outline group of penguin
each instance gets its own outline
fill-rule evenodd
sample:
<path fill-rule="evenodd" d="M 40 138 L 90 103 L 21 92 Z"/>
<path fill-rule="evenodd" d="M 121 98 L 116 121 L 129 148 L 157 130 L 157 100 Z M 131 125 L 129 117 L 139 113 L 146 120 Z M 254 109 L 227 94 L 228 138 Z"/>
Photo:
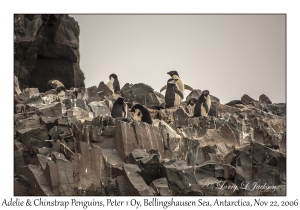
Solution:
<path fill-rule="evenodd" d="M 165 95 L 165 104 L 163 108 L 168 109 L 166 108 L 179 107 L 184 97 L 184 89 L 192 91 L 194 90 L 191 87 L 185 84 L 184 84 L 177 71 L 174 70 L 166 73 L 172 77 L 167 81 L 167 85 L 161 88 L 160 92 L 166 90 Z M 207 116 L 211 107 L 211 99 L 210 94 L 208 90 L 204 90 L 198 99 L 194 98 L 189 99 L 186 103 L 186 106 L 190 106 L 194 111 L 193 115 L 194 117 Z M 118 97 L 113 104 L 111 111 L 111 116 L 114 118 L 118 118 L 122 120 L 128 119 L 128 109 L 127 100 L 123 97 Z M 143 105 L 139 104 L 135 104 L 130 111 L 134 113 L 132 118 L 137 121 L 141 121 L 153 124 L 149 113 Z M 110 88 L 113 93 L 120 93 L 120 86 L 117 74 L 111 74 L 109 77 L 109 81 L 106 85 Z M 56 80 L 50 80 L 47 85 L 48 88 L 57 90 L 58 94 L 64 93 L 66 90 L 64 86 L 60 81 Z M 77 92 L 75 89 L 74 93 L 77 99 Z"/>
<path fill-rule="evenodd" d="M 177 71 L 174 70 L 166 73 L 172 77 L 167 81 L 167 85 L 161 88 L 160 92 L 166 90 L 165 95 L 165 104 L 164 108 L 179 107 L 184 97 L 184 89 L 192 91 L 194 90 L 191 87 L 185 84 L 184 84 Z M 211 101 L 210 94 L 208 90 L 204 90 L 198 99 L 192 98 L 187 101 L 186 106 L 191 106 L 194 110 L 193 117 L 207 116 L 211 107 Z M 126 98 L 120 97 L 114 102 L 111 113 L 111 116 L 115 118 L 128 118 L 127 110 L 128 106 L 127 107 Z M 139 104 L 135 104 L 131 109 L 131 112 L 134 112 L 133 117 L 134 120 L 147 122 L 151 124 L 152 123 L 151 118 L 148 112 L 145 107 Z M 112 73 L 109 77 L 110 81 L 106 85 L 115 93 L 120 92 L 120 87 L 117 75 Z"/>

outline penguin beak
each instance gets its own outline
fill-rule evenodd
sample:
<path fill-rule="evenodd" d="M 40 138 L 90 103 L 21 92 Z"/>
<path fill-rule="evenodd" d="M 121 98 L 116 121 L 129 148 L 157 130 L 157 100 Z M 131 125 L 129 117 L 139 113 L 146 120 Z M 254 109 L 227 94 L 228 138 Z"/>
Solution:
<path fill-rule="evenodd" d="M 172 76 L 171 73 L 172 72 L 167 72 L 167 75 L 168 73 L 171 77 Z"/>

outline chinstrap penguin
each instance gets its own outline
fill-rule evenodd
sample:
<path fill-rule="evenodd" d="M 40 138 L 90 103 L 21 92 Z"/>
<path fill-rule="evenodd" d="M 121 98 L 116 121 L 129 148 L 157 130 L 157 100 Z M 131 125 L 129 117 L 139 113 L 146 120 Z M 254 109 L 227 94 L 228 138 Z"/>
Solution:
<path fill-rule="evenodd" d="M 176 84 L 178 88 L 182 94 L 183 96 L 182 98 L 177 98 L 180 100 L 180 104 L 183 98 L 184 98 L 184 89 L 186 89 L 192 91 L 194 90 L 188 85 L 185 85 L 182 80 L 179 76 L 178 72 L 174 70 L 166 73 L 168 74 L 174 79 L 176 79 Z M 165 86 L 161 88 L 160 92 L 161 92 L 167 88 L 167 86 Z"/>
<path fill-rule="evenodd" d="M 168 80 L 167 85 L 167 89 L 165 93 L 165 108 L 176 107 L 178 107 L 180 105 L 182 98 L 183 100 L 183 95 L 177 87 L 176 82 L 177 79 L 172 79 L 172 78 Z"/>

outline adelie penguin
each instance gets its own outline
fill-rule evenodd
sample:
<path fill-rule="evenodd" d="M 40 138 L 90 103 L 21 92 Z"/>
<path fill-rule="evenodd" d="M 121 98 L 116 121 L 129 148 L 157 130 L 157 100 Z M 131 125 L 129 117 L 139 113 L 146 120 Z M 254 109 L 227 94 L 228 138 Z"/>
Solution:
<path fill-rule="evenodd" d="M 58 80 L 50 80 L 49 82 L 48 80 L 47 87 L 50 91 L 50 89 L 55 89 L 57 92 L 59 96 L 63 96 L 65 94 L 66 88 L 65 88 L 63 83 L 62 83 Z"/>
<path fill-rule="evenodd" d="M 128 116 L 128 107 L 125 101 L 125 98 L 121 97 L 119 97 L 113 104 L 112 110 L 111 112 L 111 116 L 114 118 L 121 118 L 121 119 L 129 117 Z"/>
<path fill-rule="evenodd" d="M 165 108 L 176 107 L 178 107 L 180 105 L 182 98 L 183 100 L 183 95 L 178 89 L 176 83 L 176 79 L 172 79 L 172 78 L 168 80 L 167 85 L 167 89 L 165 93 Z M 179 98 L 180 96 L 180 100 Z"/>
<path fill-rule="evenodd" d="M 112 73 L 109 77 L 110 80 L 107 84 L 108 87 L 115 93 L 119 91 L 120 91 L 120 86 L 117 75 L 113 73 L 113 75 Z"/>
<path fill-rule="evenodd" d="M 197 100 L 197 101 L 194 107 L 194 117 L 207 116 L 208 116 L 209 111 L 211 107 L 211 101 L 210 94 L 208 90 L 204 90 L 200 96 Z"/>
<path fill-rule="evenodd" d="M 139 104 L 135 104 L 131 109 L 131 112 L 135 112 L 133 114 L 133 118 L 134 120 L 139 121 L 145 122 L 149 124 L 152 124 L 152 120 L 149 112 L 143 105 Z"/>
<path fill-rule="evenodd" d="M 176 84 L 181 93 L 182 93 L 183 97 L 180 99 L 181 98 L 177 98 L 180 100 L 180 104 L 181 102 L 184 97 L 184 89 L 186 89 L 192 91 L 194 90 L 188 85 L 184 84 L 177 71 L 174 70 L 166 73 L 168 74 L 174 79 L 176 79 Z M 161 92 L 167 88 L 167 86 L 165 86 L 161 88 L 160 92 Z"/>

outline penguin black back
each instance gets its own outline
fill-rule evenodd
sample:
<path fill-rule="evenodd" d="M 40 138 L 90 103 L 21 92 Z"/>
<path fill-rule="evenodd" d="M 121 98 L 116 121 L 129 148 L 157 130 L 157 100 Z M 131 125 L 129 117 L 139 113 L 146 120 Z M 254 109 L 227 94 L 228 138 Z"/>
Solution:
<path fill-rule="evenodd" d="M 131 109 L 131 112 L 136 112 L 134 111 L 139 110 L 141 112 L 142 116 L 141 121 L 144 122 L 149 123 L 147 124 L 152 124 L 152 120 L 149 112 L 143 105 L 139 104 L 135 104 Z"/>
<path fill-rule="evenodd" d="M 208 90 L 204 90 L 197 100 L 197 101 L 194 107 L 194 117 L 207 116 L 211 106 L 210 94 Z"/>
<path fill-rule="evenodd" d="M 127 106 L 125 102 L 125 99 L 123 97 L 119 97 L 114 103 L 112 108 L 111 115 L 114 118 L 123 117 L 127 118 Z"/>
<path fill-rule="evenodd" d="M 176 97 L 175 96 L 176 92 L 181 98 L 181 99 L 183 98 L 183 94 L 178 90 L 176 83 L 176 79 L 172 79 L 172 78 L 168 80 L 167 85 L 167 89 L 165 95 L 165 108 L 173 107 L 180 104 L 180 101 L 177 101 Z"/>
<path fill-rule="evenodd" d="M 110 75 L 109 78 L 112 78 L 110 77 L 114 78 L 113 87 L 114 93 L 117 93 L 115 92 L 120 91 L 120 86 L 117 75 L 113 73 L 113 74 Z"/>

